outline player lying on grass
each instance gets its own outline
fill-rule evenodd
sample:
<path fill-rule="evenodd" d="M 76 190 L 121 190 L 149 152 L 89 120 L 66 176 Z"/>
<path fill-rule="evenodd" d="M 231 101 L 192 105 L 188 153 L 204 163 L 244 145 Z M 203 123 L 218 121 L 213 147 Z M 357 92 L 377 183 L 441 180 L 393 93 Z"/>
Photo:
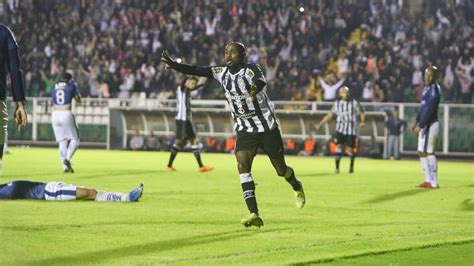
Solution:
<path fill-rule="evenodd" d="M 171 68 L 184 74 L 212 78 L 216 80 L 221 84 L 230 108 L 231 114 L 234 120 L 234 128 L 237 132 L 237 137 L 235 151 L 244 199 L 250 212 L 249 216 L 240 222 L 245 226 L 255 226 L 259 227 L 263 225 L 263 221 L 259 215 L 255 193 L 255 184 L 251 172 L 253 160 L 257 152 L 258 148 L 262 148 L 269 158 L 278 175 L 283 177 L 292 187 L 295 194 L 297 207 L 302 208 L 305 203 L 305 197 L 301 181 L 297 179 L 294 170 L 285 163 L 283 142 L 273 107 L 266 93 L 266 80 L 259 65 L 247 63 L 246 58 L 245 46 L 241 43 L 231 42 L 225 46 L 224 66 L 210 67 L 202 67 L 180 64 L 170 57 L 166 50 L 160 59 Z"/>
<path fill-rule="evenodd" d="M 8 199 L 12 200 L 17 199 L 31 199 L 57 201 L 78 200 L 90 200 L 116 202 L 137 202 L 142 195 L 144 187 L 143 184 L 139 184 L 135 189 L 128 193 L 112 192 L 99 191 L 95 189 L 80 187 L 59 182 L 49 182 L 47 183 L 19 180 L 17 181 L 12 181 L 4 184 L 0 184 L 0 199 Z"/>

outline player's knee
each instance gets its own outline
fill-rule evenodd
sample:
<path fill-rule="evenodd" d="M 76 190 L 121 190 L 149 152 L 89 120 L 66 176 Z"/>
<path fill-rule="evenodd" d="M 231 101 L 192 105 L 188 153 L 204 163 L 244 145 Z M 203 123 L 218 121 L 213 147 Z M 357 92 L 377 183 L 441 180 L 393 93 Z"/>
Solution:
<path fill-rule="evenodd" d="M 418 152 L 419 157 L 426 157 L 427 155 L 427 153 L 423 152 Z"/>
<path fill-rule="evenodd" d="M 249 163 L 241 161 L 240 162 L 239 160 L 237 165 L 239 173 L 249 173 L 250 171 L 250 167 Z"/>

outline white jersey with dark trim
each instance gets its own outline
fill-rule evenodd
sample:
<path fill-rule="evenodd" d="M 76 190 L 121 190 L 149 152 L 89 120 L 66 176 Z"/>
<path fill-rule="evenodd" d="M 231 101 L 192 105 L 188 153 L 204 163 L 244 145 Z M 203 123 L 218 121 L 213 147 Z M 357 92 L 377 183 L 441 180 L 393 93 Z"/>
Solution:
<path fill-rule="evenodd" d="M 175 118 L 177 120 L 185 121 L 190 120 L 191 120 L 191 97 L 189 92 L 185 89 L 183 90 L 180 85 L 176 90 L 177 110 L 178 112 Z"/>
<path fill-rule="evenodd" d="M 331 112 L 337 116 L 336 127 L 336 131 L 342 134 L 347 135 L 357 135 L 358 121 L 358 114 L 363 113 L 363 109 L 358 101 L 354 99 L 351 99 L 347 101 L 341 100 L 336 100 L 331 110 Z"/>
<path fill-rule="evenodd" d="M 248 64 L 236 73 L 232 74 L 226 66 L 212 67 L 213 76 L 222 86 L 224 90 L 226 99 L 229 104 L 231 110 L 231 114 L 234 120 L 234 130 L 241 132 L 259 133 L 270 131 L 278 126 L 273 107 L 266 93 L 266 86 L 256 95 L 256 99 L 252 100 L 250 93 L 250 87 L 258 80 L 266 81 L 260 66 L 255 64 Z"/>

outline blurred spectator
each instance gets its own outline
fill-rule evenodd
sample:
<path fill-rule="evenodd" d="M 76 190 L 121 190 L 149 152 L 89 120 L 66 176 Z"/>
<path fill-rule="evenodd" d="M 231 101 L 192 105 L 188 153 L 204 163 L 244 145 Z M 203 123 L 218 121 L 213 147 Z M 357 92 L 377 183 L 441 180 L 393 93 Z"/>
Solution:
<path fill-rule="evenodd" d="M 236 138 L 235 136 L 231 136 L 231 137 L 225 140 L 225 151 L 228 153 L 234 153 L 235 146 L 236 142 Z"/>
<path fill-rule="evenodd" d="M 204 147 L 205 151 L 212 153 L 220 152 L 221 151 L 221 147 L 220 146 L 219 141 L 217 141 L 217 139 L 213 137 L 209 137 L 208 139 L 207 137 L 204 143 Z"/>
<path fill-rule="evenodd" d="M 159 138 L 155 135 L 154 134 L 152 130 L 151 130 L 149 135 L 146 137 L 145 144 L 145 149 L 147 150 L 156 151 L 160 150 L 161 146 L 161 143 Z"/>
<path fill-rule="evenodd" d="M 314 139 L 311 135 L 311 137 L 305 140 L 303 144 L 303 149 L 300 151 L 299 151 L 298 155 L 305 156 L 309 156 L 317 154 L 316 153 L 316 149 L 317 145 L 316 139 Z"/>
<path fill-rule="evenodd" d="M 284 141 L 285 153 L 285 154 L 290 155 L 296 155 L 298 151 L 297 147 L 297 143 L 292 139 L 287 139 Z"/>
<path fill-rule="evenodd" d="M 131 138 L 129 142 L 129 146 L 131 150 L 143 150 L 145 147 L 145 137 L 141 135 L 140 134 L 139 130 L 137 129 L 134 134 Z"/>
<path fill-rule="evenodd" d="M 404 131 L 406 129 L 407 123 L 405 120 L 399 118 L 398 111 L 394 111 L 391 117 L 387 119 L 386 125 L 388 132 L 388 142 L 387 153 L 384 158 L 394 158 L 398 160 L 400 159 L 400 136 Z"/>
<path fill-rule="evenodd" d="M 320 69 L 323 77 L 324 99 L 332 100 L 333 86 L 344 77 L 349 76 L 352 83 L 356 78 L 364 87 L 363 92 L 352 95 L 371 102 L 376 94 L 371 94 L 371 90 L 384 79 L 390 80 L 389 86 L 381 86 L 385 96 L 383 101 L 415 101 L 419 88 L 423 86 L 420 70 L 434 63 L 448 75 L 446 95 L 451 102 L 472 102 L 474 41 L 473 20 L 474 2 L 465 0 L 451 1 L 340 1 L 322 0 L 282 1 L 254 0 L 238 1 L 182 1 L 164 0 L 160 1 L 108 0 L 95 1 L 65 0 L 31 1 L 9 1 L 0 15 L 15 32 L 19 43 L 23 44 L 21 53 L 28 96 L 45 95 L 56 75 L 66 69 L 74 70 L 75 79 L 86 92 L 80 92 L 86 97 L 130 97 L 132 92 L 145 92 L 148 97 L 166 99 L 180 79 L 170 71 L 165 71 L 160 63 L 160 52 L 166 48 L 187 63 L 220 65 L 224 46 L 230 39 L 246 43 L 250 62 L 260 63 L 267 72 L 269 96 L 275 100 L 320 100 L 314 86 L 314 78 L 309 75 L 313 69 Z M 222 91 L 214 81 L 207 88 L 203 98 L 222 97 Z M 304 13 L 297 10 L 301 6 L 305 7 Z M 329 79 L 328 74 L 336 76 Z"/>

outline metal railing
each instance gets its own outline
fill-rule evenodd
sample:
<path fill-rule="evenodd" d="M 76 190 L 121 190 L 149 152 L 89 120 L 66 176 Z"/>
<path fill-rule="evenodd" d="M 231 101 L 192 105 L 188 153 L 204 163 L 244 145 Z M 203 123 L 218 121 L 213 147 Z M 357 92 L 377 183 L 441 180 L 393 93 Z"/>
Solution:
<path fill-rule="evenodd" d="M 174 112 L 176 105 L 176 100 L 167 100 L 161 101 L 154 99 L 108 99 L 84 98 L 81 103 L 73 104 L 73 108 L 80 131 L 86 128 L 100 127 L 102 131 L 85 138 L 81 137 L 83 145 L 88 145 L 106 148 L 110 114 L 110 109 L 146 111 L 163 111 Z M 474 131 L 474 104 L 440 104 L 439 117 L 442 127 L 440 134 L 440 141 L 437 152 L 447 155 L 453 155 L 474 156 L 474 145 L 473 141 Z M 27 104 L 27 108 L 29 120 L 26 132 L 18 134 L 11 118 L 9 124 L 9 139 L 12 144 L 54 144 L 53 137 L 44 137 L 53 131 L 44 129 L 50 127 L 51 107 L 50 98 L 29 98 Z M 273 101 L 277 114 L 314 114 L 330 110 L 333 102 L 281 101 Z M 410 124 L 415 118 L 419 107 L 419 103 L 377 103 L 363 102 L 362 105 L 367 112 L 384 112 L 398 110 L 401 118 L 405 119 Z M 192 100 L 193 111 L 200 112 L 228 112 L 229 108 L 226 100 Z M 401 136 L 400 147 L 403 153 L 416 153 L 415 137 L 408 130 Z M 312 132 L 308 132 L 304 126 L 301 133 L 290 137 L 307 138 Z M 333 129 L 326 126 L 324 135 L 318 137 L 329 136 Z M 13 113 L 14 105 L 11 101 L 9 113 Z"/>

